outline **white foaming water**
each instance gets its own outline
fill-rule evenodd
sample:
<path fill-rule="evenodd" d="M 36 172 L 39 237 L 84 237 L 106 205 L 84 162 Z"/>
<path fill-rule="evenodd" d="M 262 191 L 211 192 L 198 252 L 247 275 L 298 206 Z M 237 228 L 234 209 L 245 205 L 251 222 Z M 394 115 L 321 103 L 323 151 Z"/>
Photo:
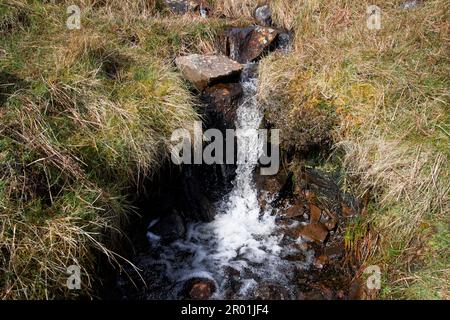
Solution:
<path fill-rule="evenodd" d="M 257 160 L 262 151 L 262 146 L 259 142 L 257 131 L 264 115 L 256 100 L 257 79 L 246 77 L 246 72 L 250 66 L 245 67 L 242 84 L 244 93 L 242 102 L 237 111 L 236 127 L 243 130 L 237 131 L 238 145 L 238 162 L 236 176 L 233 189 L 217 206 L 217 213 L 214 220 L 208 223 L 194 223 L 189 225 L 185 239 L 178 240 L 167 246 L 160 246 L 158 239 L 149 232 L 148 237 L 150 242 L 158 252 L 158 259 L 150 261 L 146 258 L 145 265 L 159 265 L 163 267 L 164 276 L 173 284 L 165 298 L 177 298 L 185 281 L 196 277 L 207 278 L 215 282 L 217 289 L 213 298 L 226 298 L 227 291 L 230 284 L 228 271 L 233 270 L 240 273 L 239 277 L 240 281 L 239 288 L 233 294 L 233 298 L 247 298 L 250 291 L 254 289 L 259 281 L 275 281 L 279 284 L 288 286 L 289 280 L 286 275 L 292 273 L 292 264 L 280 258 L 282 249 L 280 245 L 281 237 L 276 235 L 275 216 L 270 214 L 271 207 L 262 212 L 258 202 L 257 191 L 253 178 Z"/>

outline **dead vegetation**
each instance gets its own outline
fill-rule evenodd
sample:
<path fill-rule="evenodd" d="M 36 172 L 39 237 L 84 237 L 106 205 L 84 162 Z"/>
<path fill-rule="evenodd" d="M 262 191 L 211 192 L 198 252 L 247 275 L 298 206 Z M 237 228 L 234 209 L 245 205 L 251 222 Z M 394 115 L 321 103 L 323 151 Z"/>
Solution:
<path fill-rule="evenodd" d="M 208 53 L 214 50 L 214 38 L 224 27 L 224 22 L 214 17 L 206 21 L 189 14 L 173 19 L 167 17 L 158 0 L 118 1 L 85 0 L 79 2 L 82 12 L 82 30 L 65 29 L 65 12 L 68 2 L 46 2 L 29 4 L 18 0 L 7 0 L 0 5 L 0 293 L 1 299 L 78 297 L 65 286 L 67 265 L 76 264 L 83 268 L 83 295 L 92 295 L 95 280 L 92 276 L 98 252 L 106 254 L 111 261 L 121 260 L 112 250 L 122 224 L 130 210 L 127 189 L 138 186 L 143 177 L 151 175 L 167 154 L 167 139 L 174 128 L 187 127 L 196 116 L 193 98 L 171 65 L 174 55 L 189 52 Z M 443 0 L 422 1 L 415 9 L 400 9 L 400 1 L 378 1 L 382 12 L 382 30 L 367 30 L 366 17 L 367 1 L 302 1 L 272 0 L 270 4 L 275 25 L 295 32 L 293 50 L 290 54 L 269 56 L 261 62 L 259 99 L 268 107 L 267 118 L 282 129 L 283 148 L 305 153 L 314 144 L 332 143 L 340 159 L 345 186 L 361 196 L 370 197 L 369 207 L 347 232 L 346 243 L 362 265 L 379 264 L 382 271 L 383 283 L 379 298 L 449 298 L 448 273 L 449 109 L 448 79 L 449 25 L 448 21 L 449 3 Z M 233 19 L 251 19 L 260 1 L 254 0 L 211 0 L 217 18 L 221 14 Z"/>
<path fill-rule="evenodd" d="M 330 132 L 328 126 L 319 132 L 330 133 L 345 178 L 344 184 L 362 197 L 368 196 L 371 200 L 362 217 L 349 230 L 346 239 L 364 267 L 371 264 L 380 265 L 383 277 L 383 286 L 377 297 L 390 298 L 433 298 L 448 299 L 448 256 L 449 126 L 448 58 L 449 46 L 448 2 L 439 0 L 420 2 L 417 7 L 407 10 L 400 8 L 401 1 L 382 1 L 376 4 L 382 9 L 382 30 L 369 30 L 366 25 L 368 2 L 338 1 L 298 1 L 300 15 L 283 16 L 292 12 L 287 1 L 274 0 L 269 2 L 274 11 L 274 19 L 279 26 L 292 28 L 295 33 L 294 51 L 289 54 L 267 57 L 262 63 L 260 74 L 260 98 L 270 109 L 273 105 L 278 113 L 269 116 L 276 125 L 288 124 L 283 140 L 302 148 L 305 142 L 300 136 L 309 130 L 317 137 L 314 129 L 327 123 L 319 114 L 336 116 L 338 121 Z"/>
<path fill-rule="evenodd" d="M 150 1 L 82 1 L 82 29 L 69 31 L 65 26 L 66 4 L 53 2 L 27 4 L 22 1 L 6 1 L 0 5 L 1 56 L 0 63 L 0 208 L 0 298 L 5 299 L 53 299 L 95 295 L 95 284 L 101 280 L 93 274 L 100 254 L 116 266 L 127 262 L 116 253 L 123 239 L 120 230 L 133 209 L 130 205 L 130 189 L 135 193 L 144 178 L 151 176 L 168 155 L 168 142 L 173 129 L 190 127 L 196 118 L 196 101 L 172 65 L 173 57 L 181 52 L 203 52 L 211 49 L 215 32 L 223 27 L 220 21 L 205 22 L 191 16 L 172 21 L 156 11 L 158 3 Z M 67 290 L 67 268 L 71 265 L 79 265 L 82 271 L 82 291 Z"/>

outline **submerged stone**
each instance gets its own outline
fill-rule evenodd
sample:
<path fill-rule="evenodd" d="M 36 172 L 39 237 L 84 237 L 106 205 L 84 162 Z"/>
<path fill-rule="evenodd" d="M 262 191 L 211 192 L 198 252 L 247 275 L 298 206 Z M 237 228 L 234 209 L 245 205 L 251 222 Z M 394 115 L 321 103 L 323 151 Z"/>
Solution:
<path fill-rule="evenodd" d="M 185 295 L 188 299 L 203 300 L 209 299 L 215 291 L 216 289 L 214 282 L 209 279 L 197 278 L 188 280 L 185 284 L 184 289 Z"/>
<path fill-rule="evenodd" d="M 169 242 L 180 238 L 184 236 L 186 230 L 183 219 L 178 213 L 174 212 L 169 214 L 161 216 L 160 220 L 150 227 L 148 231 L 153 234 L 160 238 L 161 240 Z"/>

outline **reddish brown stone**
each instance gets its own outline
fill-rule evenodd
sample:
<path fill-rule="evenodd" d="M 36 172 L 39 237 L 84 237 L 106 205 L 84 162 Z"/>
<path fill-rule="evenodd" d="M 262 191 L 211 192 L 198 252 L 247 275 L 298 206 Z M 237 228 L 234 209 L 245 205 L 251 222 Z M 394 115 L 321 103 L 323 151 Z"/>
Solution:
<path fill-rule="evenodd" d="M 299 204 L 295 204 L 285 210 L 284 214 L 286 218 L 292 218 L 303 215 L 304 214 L 304 210 L 302 205 Z"/>
<path fill-rule="evenodd" d="M 311 204 L 309 205 L 310 209 L 310 223 L 318 223 L 320 219 L 321 215 L 321 209 L 316 206 L 317 205 Z"/>
<path fill-rule="evenodd" d="M 184 290 L 188 299 L 201 300 L 205 300 L 211 297 L 215 290 L 215 286 L 213 282 L 208 279 L 204 279 L 196 278 L 190 280 L 186 282 Z"/>
<path fill-rule="evenodd" d="M 306 240 L 314 241 L 320 243 L 324 243 L 328 235 L 328 230 L 323 224 L 319 223 L 314 223 L 316 224 L 310 224 L 303 226 L 301 226 L 294 231 L 295 236 L 298 237 L 302 237 Z"/>
<path fill-rule="evenodd" d="M 245 63 L 253 61 L 260 57 L 271 45 L 279 33 L 274 29 L 266 27 L 256 26 L 257 27 L 239 28 L 235 28 L 229 31 L 227 35 L 227 39 L 228 47 L 227 52 L 231 58 L 241 63 Z"/>
<path fill-rule="evenodd" d="M 324 254 L 320 255 L 320 256 L 315 258 L 314 262 L 314 266 L 319 269 L 321 269 L 328 263 L 329 259 L 330 258 L 326 255 Z"/>
<path fill-rule="evenodd" d="M 335 246 L 326 247 L 324 250 L 324 254 L 328 256 L 330 259 L 342 257 L 345 251 L 343 245 L 333 245 Z"/>
<path fill-rule="evenodd" d="M 242 86 L 238 83 L 226 83 L 222 84 L 218 84 L 211 87 L 206 88 L 202 97 L 208 102 L 207 113 L 213 120 L 214 118 L 215 126 L 219 120 L 219 122 L 225 122 L 226 127 L 232 127 L 236 118 L 236 110 L 238 102 L 243 93 Z"/>
<path fill-rule="evenodd" d="M 356 215 L 356 213 L 354 209 L 353 209 L 344 202 L 342 202 L 342 215 L 345 217 L 351 217 Z"/>
<path fill-rule="evenodd" d="M 304 193 L 305 199 L 310 202 L 311 202 L 316 199 L 316 195 L 311 191 L 309 190 L 305 190 Z"/>

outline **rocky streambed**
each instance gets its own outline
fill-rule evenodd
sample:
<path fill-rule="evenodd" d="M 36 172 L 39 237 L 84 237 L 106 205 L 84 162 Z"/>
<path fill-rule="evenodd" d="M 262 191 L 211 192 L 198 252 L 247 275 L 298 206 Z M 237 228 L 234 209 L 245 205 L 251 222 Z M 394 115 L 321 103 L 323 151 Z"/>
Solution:
<path fill-rule="evenodd" d="M 239 161 L 240 158 L 256 160 L 262 153 L 256 130 L 264 126 L 264 111 L 257 99 L 257 62 L 261 56 L 275 50 L 289 50 L 290 33 L 259 25 L 246 28 L 232 28 L 225 33 L 222 46 L 215 55 L 190 55 L 177 58 L 176 65 L 203 101 L 203 129 L 214 128 L 224 132 L 228 129 L 245 129 L 246 137 L 237 137 L 237 141 L 244 141 L 235 154 L 237 164 L 167 164 L 152 192 L 140 205 L 144 214 L 131 238 L 137 249 L 130 259 L 138 269 L 127 267 L 117 276 L 116 283 L 120 298 L 129 299 L 344 299 L 357 297 L 358 289 L 352 282 L 353 273 L 345 262 L 344 231 L 348 219 L 360 212 L 358 200 L 340 191 L 333 177 L 310 168 L 300 168 L 296 175 L 284 170 L 273 176 L 261 175 L 257 161 Z M 261 11 L 266 23 L 271 20 Z"/>

